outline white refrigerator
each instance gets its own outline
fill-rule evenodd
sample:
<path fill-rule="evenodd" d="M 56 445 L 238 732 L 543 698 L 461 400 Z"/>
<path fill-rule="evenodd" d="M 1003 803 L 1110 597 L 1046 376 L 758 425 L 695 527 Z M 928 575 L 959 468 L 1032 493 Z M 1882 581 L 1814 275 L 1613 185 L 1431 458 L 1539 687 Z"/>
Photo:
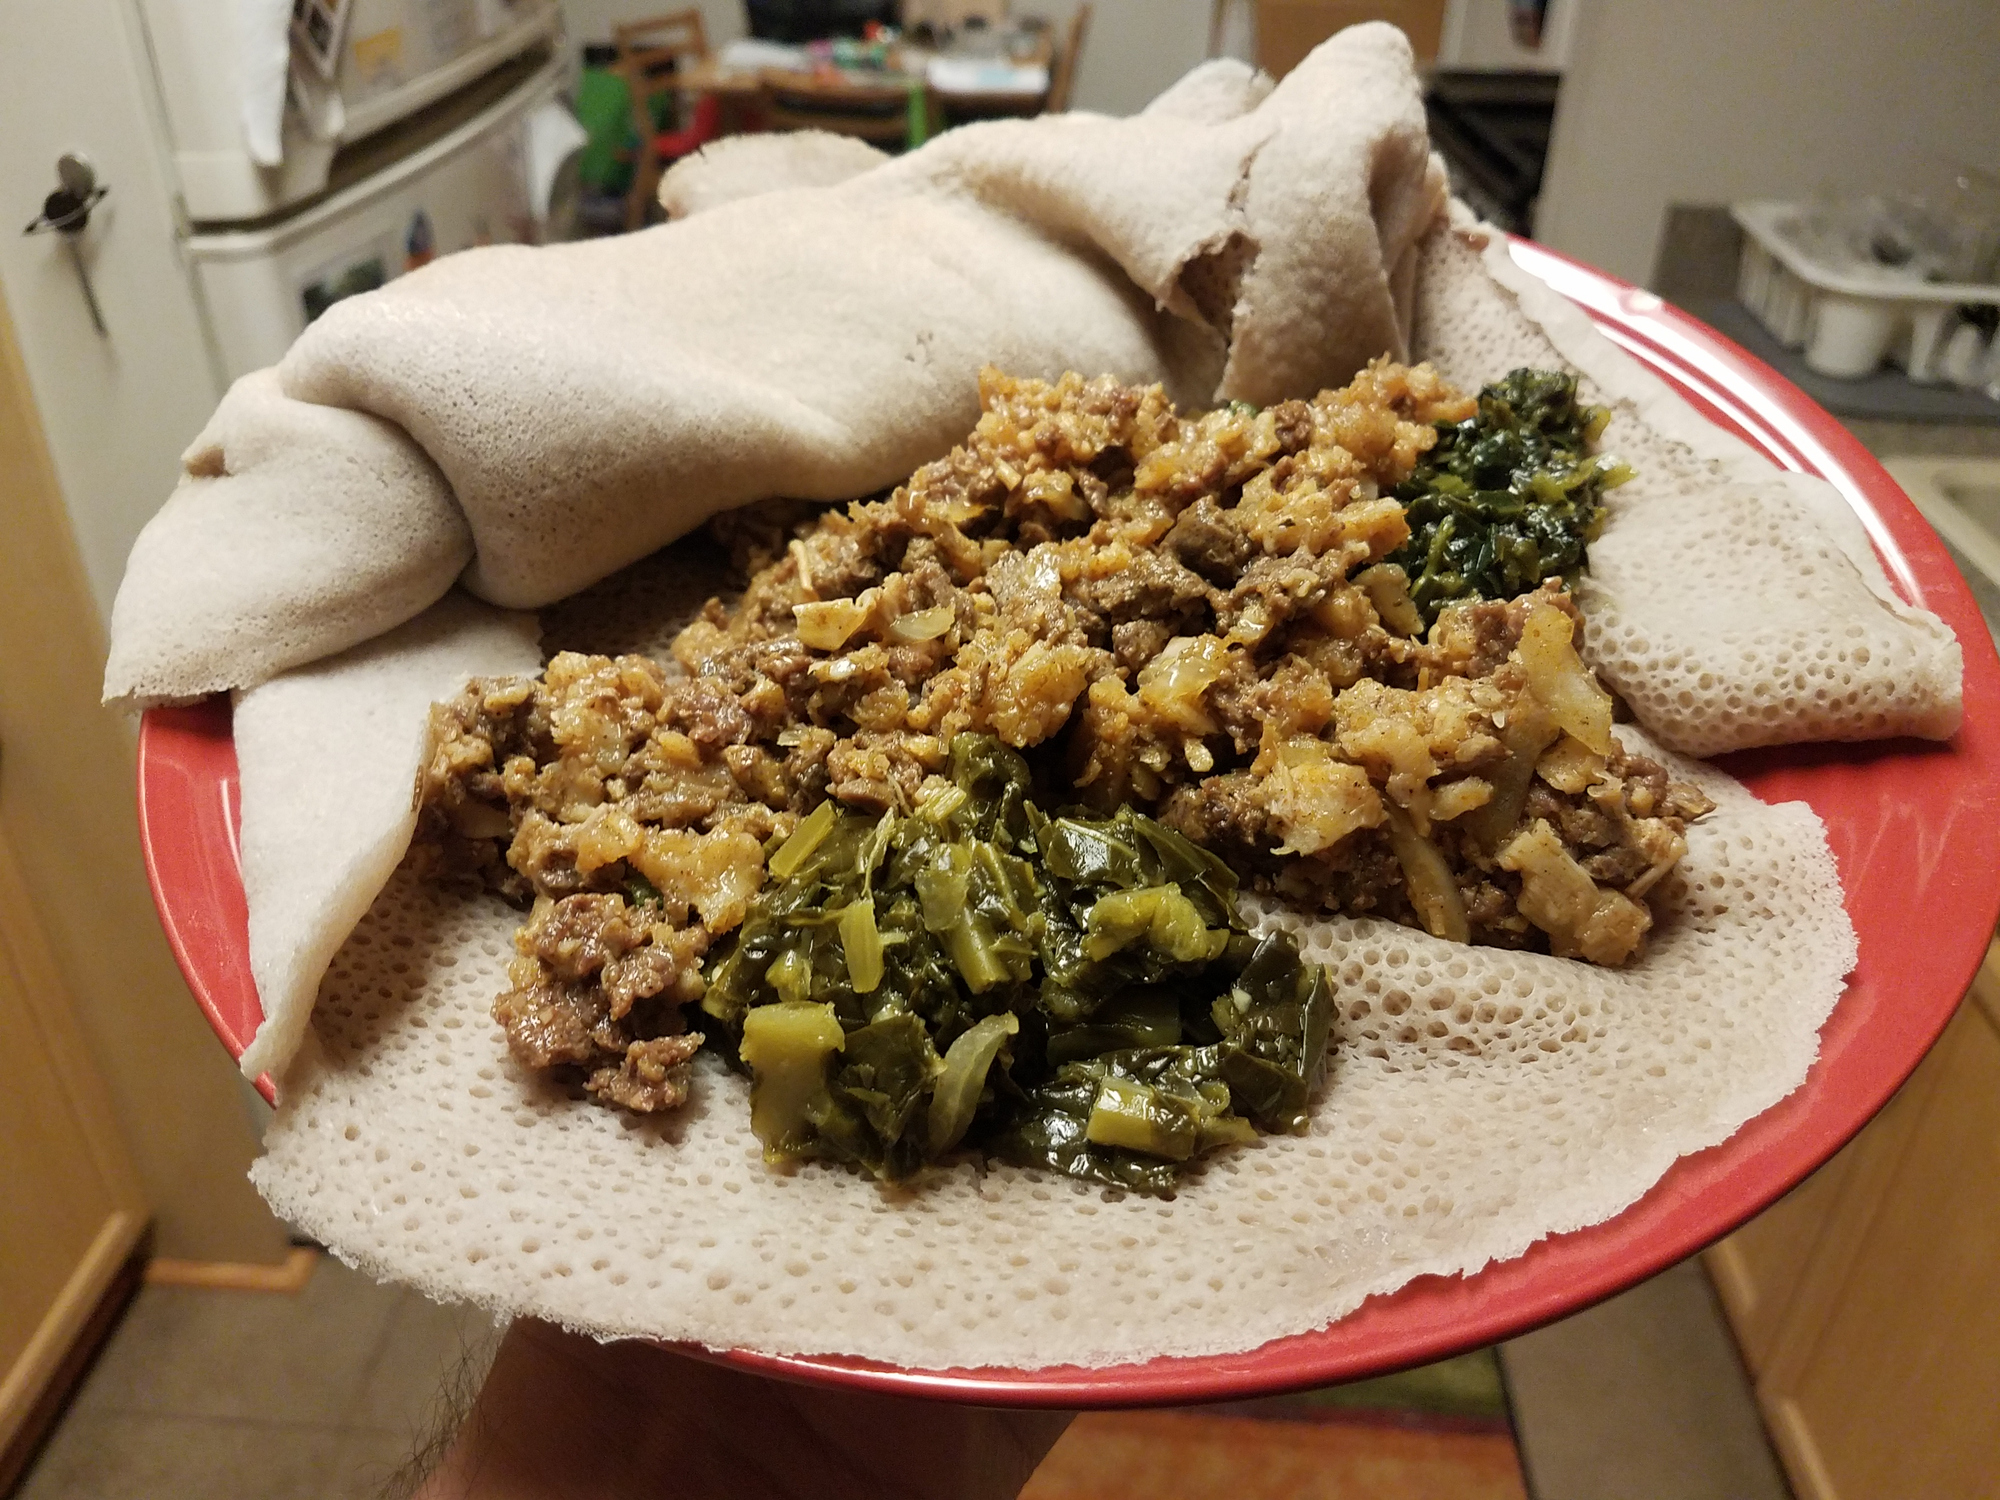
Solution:
<path fill-rule="evenodd" d="M 558 106 L 568 75 L 561 9 L 548 0 L 0 0 L 0 205 L 12 215 L 13 233 L 0 234 L 0 318 L 11 326 L 96 604 L 107 615 L 134 537 L 177 483 L 181 455 L 233 378 L 277 359 L 327 301 L 471 244 L 562 238 L 582 130 Z M 71 232 L 20 233 L 81 158 L 107 193 Z M 309 25 L 318 16 L 328 72 L 290 32 L 294 5 Z M 262 73 L 245 65 L 251 39 L 264 44 Z"/>
<path fill-rule="evenodd" d="M 368 290 L 444 254 L 483 243 L 535 243 L 568 237 L 576 210 L 575 160 L 585 136 L 560 99 L 572 77 L 556 0 L 137 0 L 184 220 L 181 247 L 200 307 L 212 358 L 225 380 L 276 361 L 312 318 L 341 297 Z"/>

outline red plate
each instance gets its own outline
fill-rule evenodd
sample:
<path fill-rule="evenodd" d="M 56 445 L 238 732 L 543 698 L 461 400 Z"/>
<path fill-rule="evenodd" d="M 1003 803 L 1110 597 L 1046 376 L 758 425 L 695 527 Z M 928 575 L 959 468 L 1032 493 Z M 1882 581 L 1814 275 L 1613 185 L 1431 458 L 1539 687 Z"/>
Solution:
<path fill-rule="evenodd" d="M 1993 829 L 2000 824 L 2000 669 L 1986 625 L 1941 544 L 1896 484 L 1848 432 L 1777 373 L 1658 298 L 1534 245 L 1516 242 L 1515 260 L 1584 308 L 1600 328 L 1717 422 L 1786 466 L 1834 481 L 1861 517 L 1900 592 L 1943 617 L 1965 647 L 1965 726 L 1948 745 L 1903 741 L 1858 747 L 1819 746 L 1732 755 L 1722 763 L 1765 801 L 1805 800 L 1824 818 L 1860 940 L 1859 964 L 1821 1036 L 1821 1053 L 1803 1086 L 1718 1147 L 1679 1160 L 1635 1206 L 1602 1225 L 1540 1241 L 1520 1257 L 1464 1278 L 1423 1278 L 1320 1331 L 1279 1340 L 1243 1354 L 1095 1369 L 909 1371 L 834 1357 L 712 1356 L 742 1367 L 800 1381 L 998 1405 L 1104 1407 L 1239 1398 L 1362 1378 L 1489 1344 L 1591 1305 L 1691 1255 L 1767 1206 L 1825 1161 L 1887 1101 L 1940 1033 L 1969 984 L 2000 915 L 2000 862 L 1993 857 Z M 236 769 L 226 700 L 147 714 L 140 741 L 139 812 L 147 865 L 164 927 L 190 985 L 223 1042 L 239 1056 L 262 1016 L 247 962 L 246 909 L 236 857 Z"/>

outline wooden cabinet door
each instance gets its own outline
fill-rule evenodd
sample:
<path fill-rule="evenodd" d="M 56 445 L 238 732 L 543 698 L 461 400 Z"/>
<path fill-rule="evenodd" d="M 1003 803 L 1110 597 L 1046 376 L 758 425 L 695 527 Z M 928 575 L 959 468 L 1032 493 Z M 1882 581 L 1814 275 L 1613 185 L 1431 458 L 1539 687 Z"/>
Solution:
<path fill-rule="evenodd" d="M 1867 1150 L 1861 1140 L 1850 1144 L 1785 1197 L 1705 1253 L 1705 1262 L 1730 1322 L 1746 1367 L 1754 1380 L 1768 1367 L 1798 1286 L 1851 1177 L 1857 1154 Z M 1888 1108 L 1895 1109 L 1907 1097 L 1900 1092 Z"/>
<path fill-rule="evenodd" d="M 1927 1061 L 1853 1141 L 1791 1193 L 1708 1252 L 1705 1259 L 1753 1380 L 1765 1376 L 1788 1327 L 1824 1321 L 1830 1295 L 1837 1292 L 1859 1249 L 1860 1234 L 1898 1168 L 1937 1077 L 1937 1068 Z"/>
<path fill-rule="evenodd" d="M 4 295 L 0 295 L 0 834 L 12 847 L 16 893 L 0 905 L 35 928 L 67 990 L 65 1009 L 86 1041 L 146 1197 L 160 1254 L 176 1258 L 275 1265 L 287 1257 L 286 1233 L 246 1180 L 257 1141 L 240 1078 L 187 992 L 153 910 L 139 847 L 131 727 L 99 703 L 106 647 Z M 18 145 L 3 129 L 14 101 L 4 87 L 20 65 L 10 30 L 0 48 L 0 140 Z M 9 11 L 59 14 L 79 27 L 82 7 L 44 6 Z M 105 407 L 83 415 L 111 431 L 123 408 Z M 79 418 L 66 401 L 62 420 Z"/>
<path fill-rule="evenodd" d="M 2000 1500 L 2000 994 L 1991 1014 L 1978 996 L 1964 1006 L 1925 1066 L 1932 1080 L 1910 1143 L 1864 1225 L 1834 1221 L 1833 1236 L 1856 1235 L 1844 1274 L 1821 1287 L 1818 1260 L 1799 1296 L 1825 1301 L 1823 1319 L 1789 1319 L 1758 1390 L 1775 1439 L 1800 1492 L 1811 1500 Z M 1999 979 L 1989 958 L 1985 981 Z"/>
<path fill-rule="evenodd" d="M 1438 54 L 1445 21 L 1445 0 L 1256 0 L 1257 63 L 1274 77 L 1283 77 L 1317 45 L 1348 26 L 1376 20 L 1388 20 L 1404 31 L 1420 64 L 1433 62 Z"/>
<path fill-rule="evenodd" d="M 1709 1253 L 1708 1262 L 1753 1374 L 1765 1419 L 1799 1500 L 2000 1500 L 2000 949 L 1995 945 L 1953 1023 L 1887 1109 L 1814 1178 Z"/>
<path fill-rule="evenodd" d="M 133 1169 L 112 1124 L 105 1093 L 90 1064 L 49 950 L 34 922 L 11 850 L 0 838 L 0 1470 L 20 1454 L 14 1441 L 139 1239 L 146 1219 Z M 0 1471 L 0 1492 L 12 1482 Z"/>

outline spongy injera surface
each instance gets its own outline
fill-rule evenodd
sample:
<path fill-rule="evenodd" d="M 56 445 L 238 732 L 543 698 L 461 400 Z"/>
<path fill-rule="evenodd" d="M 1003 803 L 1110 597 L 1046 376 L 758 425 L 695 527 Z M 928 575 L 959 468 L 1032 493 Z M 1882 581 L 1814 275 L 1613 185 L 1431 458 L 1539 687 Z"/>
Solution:
<path fill-rule="evenodd" d="M 496 901 L 459 899 L 398 874 L 333 963 L 313 1020 L 323 1047 L 301 1059 L 253 1176 L 273 1207 L 364 1270 L 502 1312 L 535 1314 L 603 1335 L 640 1334 L 774 1352 L 840 1352 L 917 1366 L 1090 1364 L 1241 1349 L 1320 1326 L 1421 1274 L 1472 1271 L 1543 1236 L 1600 1221 L 1637 1199 L 1679 1155 L 1717 1143 L 1800 1083 L 1855 950 L 1820 824 L 1802 804 L 1766 806 L 1706 767 L 1677 763 L 1719 803 L 1690 833 L 1690 855 L 1657 904 L 1661 923 L 1643 960 L 1625 972 L 1453 944 L 1380 922 L 1335 920 L 1300 927 L 1312 955 L 1334 967 L 1340 1010 L 1331 1075 L 1305 1137 L 1271 1137 L 1211 1160 L 1170 1203 L 1084 1187 L 1008 1167 L 944 1169 L 913 1191 L 892 1192 L 838 1167 L 767 1170 L 751 1133 L 745 1083 L 703 1057 L 690 1106 L 666 1120 L 640 1120 L 564 1093 L 513 1065 L 491 1016 L 517 916 Z"/>
<path fill-rule="evenodd" d="M 1856 518 L 1829 482 L 1781 472 L 1755 451 L 1706 422 L 1588 324 L 1581 312 L 1510 264 L 1501 245 L 1483 255 L 1458 229 L 1431 234 L 1421 245 L 1414 350 L 1467 389 L 1520 365 L 1576 368 L 1584 397 L 1613 409 L 1600 445 L 1629 462 L 1636 477 L 1607 496 L 1605 527 L 1577 593 L 1585 618 L 1584 656 L 1662 740 L 1685 753 L 1703 756 L 1774 743 L 1876 739 L 1902 734 L 1945 739 L 1960 717 L 1962 660 L 1955 638 L 1936 616 L 1896 599 Z"/>

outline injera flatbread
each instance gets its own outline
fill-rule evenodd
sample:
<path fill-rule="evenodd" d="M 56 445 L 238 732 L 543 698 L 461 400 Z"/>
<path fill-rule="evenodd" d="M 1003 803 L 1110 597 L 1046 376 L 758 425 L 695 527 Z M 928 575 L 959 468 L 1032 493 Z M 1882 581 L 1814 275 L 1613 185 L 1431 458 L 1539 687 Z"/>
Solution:
<path fill-rule="evenodd" d="M 891 160 L 887 154 L 858 138 L 818 130 L 726 136 L 672 166 L 661 182 L 658 198 L 669 218 L 678 219 L 756 194 L 805 187 L 830 187 Z"/>
<path fill-rule="evenodd" d="M 544 1316 L 602 1336 L 640 1334 L 770 1352 L 855 1354 L 901 1364 L 1033 1367 L 1232 1351 L 1323 1325 L 1418 1275 L 1472 1272 L 1547 1235 L 1602 1221 L 1637 1199 L 1679 1155 L 1715 1144 L 1802 1082 L 1856 949 L 1819 821 L 1801 804 L 1766 807 L 1712 768 L 1667 758 L 1719 803 L 1690 833 L 1689 857 L 1655 897 L 1660 924 L 1642 961 L 1623 971 L 1455 945 L 1379 921 L 1311 921 L 1263 908 L 1335 972 L 1340 997 L 1331 1076 L 1306 1137 L 1270 1137 L 1202 1166 L 1169 1204 L 999 1166 L 942 1171 L 915 1190 L 889 1191 L 837 1166 L 769 1171 L 748 1125 L 748 1085 L 709 1058 L 699 1061 L 694 1102 L 666 1120 L 623 1117 L 517 1067 L 490 1015 L 518 917 L 496 901 L 456 899 L 399 874 L 334 962 L 314 1021 L 322 1044 L 295 1065 L 254 1179 L 275 1208 L 363 1269 L 504 1314 Z M 691 540 L 546 613 L 546 649 L 662 652 L 716 554 Z"/>
<path fill-rule="evenodd" d="M 539 248 L 503 246 L 459 252 L 326 311 L 291 348 L 269 388 L 281 410 L 259 408 L 234 441 L 278 449 L 309 412 L 368 413 L 401 449 L 384 456 L 344 429 L 289 446 L 284 472 L 215 445 L 141 537 L 114 605 L 106 697 L 136 706 L 254 683 L 332 652 L 413 615 L 453 581 L 503 608 L 540 608 L 650 553 L 722 509 L 773 495 L 843 500 L 895 483 L 962 437 L 978 416 L 976 376 L 982 364 L 1052 378 L 1072 368 L 1165 385 L 1178 401 L 1267 400 L 1343 382 L 1371 356 L 1403 349 L 1416 242 L 1444 202 L 1444 175 L 1429 156 L 1420 92 L 1402 33 L 1379 23 L 1342 32 L 1263 97 L 1241 69 L 1208 68 L 1158 110 L 1123 120 L 1077 114 L 971 125 L 853 176 L 812 138 L 799 148 L 748 148 L 777 181 L 828 182 L 755 191 L 733 147 L 710 166 L 709 206 L 637 235 Z M 427 467 L 443 477 L 451 504 L 384 511 L 369 502 L 385 471 Z M 459 555 L 392 600 L 377 587 L 384 539 L 414 556 Z M 266 556 L 306 552 L 318 571 L 273 573 Z M 188 585 L 189 576 L 234 580 L 211 598 Z"/>
<path fill-rule="evenodd" d="M 147 700 L 178 701 L 264 681 L 280 671 L 345 650 L 409 620 L 444 594 L 474 555 L 470 530 L 437 466 L 392 423 L 371 414 L 288 399 L 274 370 L 264 370 L 237 380 L 184 455 L 182 481 L 137 538 L 114 606 L 107 696 L 118 697 L 125 663 L 142 660 Z"/>
<path fill-rule="evenodd" d="M 657 197 L 670 218 L 678 218 L 761 193 L 800 187 L 829 187 L 892 159 L 861 139 L 819 131 L 792 131 L 723 137 L 673 165 L 664 176 Z M 1155 99 L 1142 112 L 1149 117 L 1171 116 L 1196 123 L 1225 124 L 1251 111 L 1270 94 L 1272 79 L 1232 59 L 1218 59 L 1199 65 Z"/>
<path fill-rule="evenodd" d="M 1935 617 L 1896 601 L 1856 520 L 1829 484 L 1776 470 L 1767 460 L 1712 427 L 1585 323 L 1575 309 L 1502 263 L 1503 242 L 1462 218 L 1419 242 L 1421 273 L 1413 289 L 1416 350 L 1469 388 L 1519 364 L 1580 367 L 1585 394 L 1615 407 L 1604 441 L 1634 464 L 1639 477 L 1611 495 L 1609 518 L 1580 591 L 1586 610 L 1585 652 L 1661 741 L 1689 753 L 1713 753 L 1771 742 L 1858 738 L 1900 732 L 1945 736 L 1958 722 L 1958 644 Z M 275 950 L 325 960 L 388 873 L 378 857 L 369 880 L 348 881 L 340 902 L 292 903 L 289 930 L 276 918 L 261 925 Z M 644 572 L 626 569 L 597 594 L 597 609 L 626 598 L 634 631 L 599 633 L 589 650 L 664 652 Z M 328 763 L 329 805 L 352 809 L 398 801 L 406 782 L 370 786 L 368 768 L 390 762 L 364 759 Z M 286 848 L 311 849 L 312 831 L 289 806 L 247 794 L 244 826 Z M 274 1035 L 291 1039 L 296 1015 L 318 971 L 290 961 L 283 985 L 265 997 Z M 244 1066 L 277 1070 L 290 1046 L 259 1043 Z M 356 826 L 348 836 L 378 851 L 408 834 Z M 677 579 L 667 597 L 699 597 L 711 586 L 698 575 Z M 1198 101 L 1200 72 L 1177 92 Z M 253 913 L 268 899 L 251 880 Z"/>
<path fill-rule="evenodd" d="M 402 860 L 416 825 L 415 785 L 426 746 L 429 705 L 455 694 L 471 675 L 530 675 L 541 666 L 535 617 L 500 611 L 454 590 L 414 620 L 356 648 L 238 694 L 232 724 L 241 791 L 240 858 L 246 892 L 255 892 L 249 912 L 250 961 L 265 1019 L 239 1061 L 246 1076 L 281 1072 L 306 1035 L 312 1004 L 328 962 Z"/>

